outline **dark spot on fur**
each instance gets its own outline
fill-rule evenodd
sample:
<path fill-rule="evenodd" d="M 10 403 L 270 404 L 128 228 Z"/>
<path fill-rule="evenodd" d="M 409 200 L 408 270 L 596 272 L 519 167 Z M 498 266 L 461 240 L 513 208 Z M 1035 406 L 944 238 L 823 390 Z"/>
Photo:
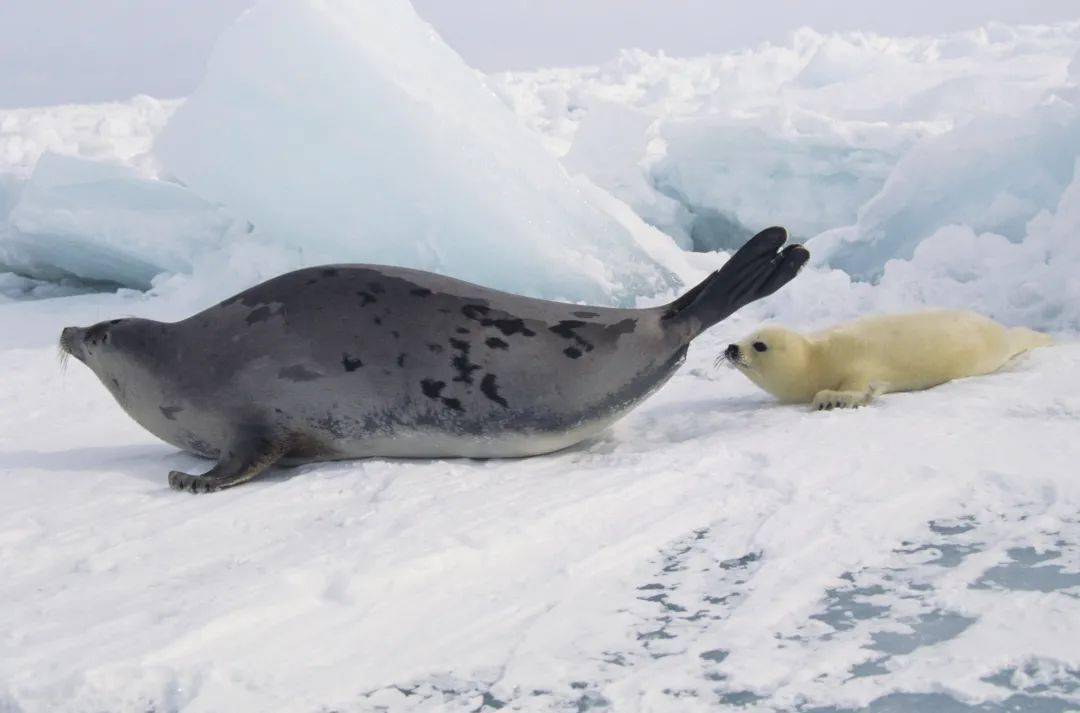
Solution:
<path fill-rule="evenodd" d="M 497 337 L 490 337 L 485 342 L 488 347 L 494 349 L 508 349 L 509 345 L 507 342 Z"/>
<path fill-rule="evenodd" d="M 331 268 L 323 269 L 321 274 L 325 277 L 334 277 L 338 275 L 338 270 Z"/>
<path fill-rule="evenodd" d="M 176 406 L 160 406 L 159 409 L 162 413 L 164 417 L 170 420 L 175 420 L 175 414 L 178 412 L 183 410 L 182 407 Z"/>
<path fill-rule="evenodd" d="M 449 341 L 452 348 L 458 352 L 451 360 L 452 367 L 457 371 L 457 375 L 452 380 L 469 384 L 473 383 L 472 372 L 479 370 L 480 366 L 470 361 L 469 354 L 471 345 L 467 341 L 451 338 Z"/>
<path fill-rule="evenodd" d="M 431 295 L 432 291 L 426 288 L 417 288 L 410 290 L 410 294 L 419 297 L 427 297 Z"/>
<path fill-rule="evenodd" d="M 381 284 L 377 282 L 369 282 L 369 288 L 373 294 L 382 294 L 385 292 L 385 288 Z"/>
<path fill-rule="evenodd" d="M 576 359 L 582 356 L 582 352 L 575 347 L 569 347 L 564 350 L 564 354 L 571 358 Z"/>
<path fill-rule="evenodd" d="M 441 353 L 445 350 L 441 345 L 432 343 L 428 344 L 429 350 L 433 353 Z"/>
<path fill-rule="evenodd" d="M 504 336 L 511 336 L 515 334 L 521 334 L 527 337 L 535 336 L 535 332 L 526 327 L 524 320 L 517 318 L 504 318 L 500 319 L 490 318 L 486 316 L 492 310 L 484 305 L 467 305 L 462 308 L 462 312 L 468 319 L 479 322 L 483 327 L 496 327 Z"/>
<path fill-rule="evenodd" d="M 550 331 L 564 338 L 571 339 L 576 336 L 573 330 L 585 325 L 587 323 L 577 320 L 562 320 L 555 326 L 549 328 Z"/>
<path fill-rule="evenodd" d="M 586 325 L 586 323 L 578 320 L 562 320 L 556 325 L 548 330 L 566 339 L 571 339 L 586 352 L 592 351 L 595 346 L 573 331 L 579 328 Z"/>
<path fill-rule="evenodd" d="M 348 353 L 343 353 L 341 362 L 346 372 L 353 372 L 358 368 L 363 367 L 363 361 L 359 358 L 351 359 Z"/>
<path fill-rule="evenodd" d="M 109 322 L 110 325 L 114 325 L 119 323 L 123 321 L 122 319 L 115 319 L 110 321 Z"/>
<path fill-rule="evenodd" d="M 441 400 L 444 404 L 444 405 L 451 409 L 456 411 L 463 412 L 464 410 L 459 399 L 453 398 L 445 398 Z"/>
<path fill-rule="evenodd" d="M 308 369 L 303 365 L 298 364 L 283 368 L 279 371 L 278 378 L 294 381 L 310 381 L 322 378 L 322 375 Z"/>
<path fill-rule="evenodd" d="M 399 338 L 400 336 L 399 332 L 396 330 L 392 330 L 391 333 L 394 338 Z"/>
<path fill-rule="evenodd" d="M 120 385 L 117 379 L 111 377 L 111 381 L 115 388 L 119 389 Z"/>
<path fill-rule="evenodd" d="M 425 396 L 435 399 L 439 398 L 443 389 L 447 385 L 442 381 L 434 380 L 425 378 L 421 382 L 421 389 Z"/>
<path fill-rule="evenodd" d="M 636 329 L 637 323 L 637 319 L 628 318 L 614 324 L 603 327 L 604 336 L 611 338 L 616 338 L 624 334 L 633 333 Z"/>
<path fill-rule="evenodd" d="M 459 327 L 454 331 L 459 334 L 468 334 L 469 330 L 463 327 Z"/>
<path fill-rule="evenodd" d="M 317 282 L 317 278 L 310 278 L 312 279 L 308 279 L 305 283 L 305 285 L 309 285 L 313 284 Z"/>
<path fill-rule="evenodd" d="M 382 321 L 380 317 L 379 316 L 375 316 L 374 315 L 373 320 L 376 325 L 381 325 Z"/>
<path fill-rule="evenodd" d="M 591 318 L 599 316 L 599 314 L 595 312 L 589 311 L 576 311 L 572 313 L 578 317 L 585 319 Z"/>
<path fill-rule="evenodd" d="M 365 306 L 369 304 L 374 303 L 378 301 L 376 297 L 372 293 L 365 291 L 358 291 L 357 294 L 361 299 L 361 306 Z"/>
<path fill-rule="evenodd" d="M 526 337 L 530 337 L 535 336 L 535 332 L 526 327 L 522 319 L 515 318 L 511 319 L 501 319 L 491 320 L 491 326 L 495 327 L 506 336 L 510 336 L 519 333 Z"/>
<path fill-rule="evenodd" d="M 397 358 L 397 365 L 402 368 L 405 366 L 406 354 L 404 353 L 400 353 Z"/>
<path fill-rule="evenodd" d="M 508 407 L 508 403 L 498 392 L 498 387 L 496 383 L 496 375 L 489 373 L 484 376 L 481 382 L 481 392 L 489 399 L 499 404 L 504 407 Z"/>
<path fill-rule="evenodd" d="M 447 308 L 440 308 L 437 310 L 441 313 L 445 314 L 449 314 L 453 311 Z"/>

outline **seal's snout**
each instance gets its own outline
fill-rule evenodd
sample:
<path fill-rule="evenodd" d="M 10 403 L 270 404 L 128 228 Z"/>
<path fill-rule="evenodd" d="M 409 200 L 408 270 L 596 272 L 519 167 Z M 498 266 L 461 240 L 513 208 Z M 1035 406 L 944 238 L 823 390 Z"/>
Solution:
<path fill-rule="evenodd" d="M 82 360 L 82 343 L 84 330 L 77 327 L 67 327 L 62 330 L 60 338 L 60 347 L 63 352 Z"/>
<path fill-rule="evenodd" d="M 733 367 L 739 367 L 746 366 L 742 361 L 740 347 L 736 344 L 729 344 L 727 348 L 721 353 L 716 356 L 714 362 L 714 367 L 718 368 L 723 364 Z"/>

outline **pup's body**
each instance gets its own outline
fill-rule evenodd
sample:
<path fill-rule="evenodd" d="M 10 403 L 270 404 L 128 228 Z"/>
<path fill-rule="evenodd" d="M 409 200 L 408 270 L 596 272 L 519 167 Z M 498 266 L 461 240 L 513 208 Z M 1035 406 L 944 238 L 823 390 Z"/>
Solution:
<path fill-rule="evenodd" d="M 724 356 L 758 386 L 787 403 L 811 403 L 818 409 L 865 406 L 876 394 L 927 389 L 954 379 L 991 373 L 1022 352 L 1052 343 L 1048 336 L 1025 328 L 1007 328 L 981 315 L 965 311 L 932 311 L 906 314 L 869 317 L 805 336 L 779 327 L 763 328 L 742 342 L 729 346 Z"/>

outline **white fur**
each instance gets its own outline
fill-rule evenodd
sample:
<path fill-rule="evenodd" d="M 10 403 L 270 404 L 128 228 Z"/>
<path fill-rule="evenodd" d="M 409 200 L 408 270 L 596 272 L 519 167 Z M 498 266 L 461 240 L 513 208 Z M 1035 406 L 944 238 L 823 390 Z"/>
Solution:
<path fill-rule="evenodd" d="M 1009 329 L 981 315 L 964 311 L 932 311 L 916 313 L 868 317 L 805 336 L 781 327 L 765 327 L 739 343 L 739 358 L 734 365 L 757 385 L 787 403 L 811 403 L 818 409 L 857 407 L 869 403 L 876 394 L 926 389 L 954 379 L 994 372 L 1019 353 L 1052 343 L 1048 336 L 1025 328 Z M 766 351 L 756 351 L 754 343 L 765 344 Z"/>

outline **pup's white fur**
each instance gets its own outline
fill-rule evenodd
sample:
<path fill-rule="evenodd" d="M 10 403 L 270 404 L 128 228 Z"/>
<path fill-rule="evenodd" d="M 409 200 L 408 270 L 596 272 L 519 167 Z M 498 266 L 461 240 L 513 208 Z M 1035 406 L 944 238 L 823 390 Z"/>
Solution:
<path fill-rule="evenodd" d="M 1047 335 L 1024 328 L 1007 328 L 984 316 L 965 311 L 932 311 L 907 314 L 868 317 L 805 336 L 780 327 L 765 327 L 738 344 L 738 358 L 734 358 L 729 346 L 728 359 L 757 385 L 787 403 L 812 403 L 816 409 L 851 408 L 867 404 L 879 393 L 927 389 L 954 379 L 994 372 L 1019 353 L 1053 343 Z"/>

